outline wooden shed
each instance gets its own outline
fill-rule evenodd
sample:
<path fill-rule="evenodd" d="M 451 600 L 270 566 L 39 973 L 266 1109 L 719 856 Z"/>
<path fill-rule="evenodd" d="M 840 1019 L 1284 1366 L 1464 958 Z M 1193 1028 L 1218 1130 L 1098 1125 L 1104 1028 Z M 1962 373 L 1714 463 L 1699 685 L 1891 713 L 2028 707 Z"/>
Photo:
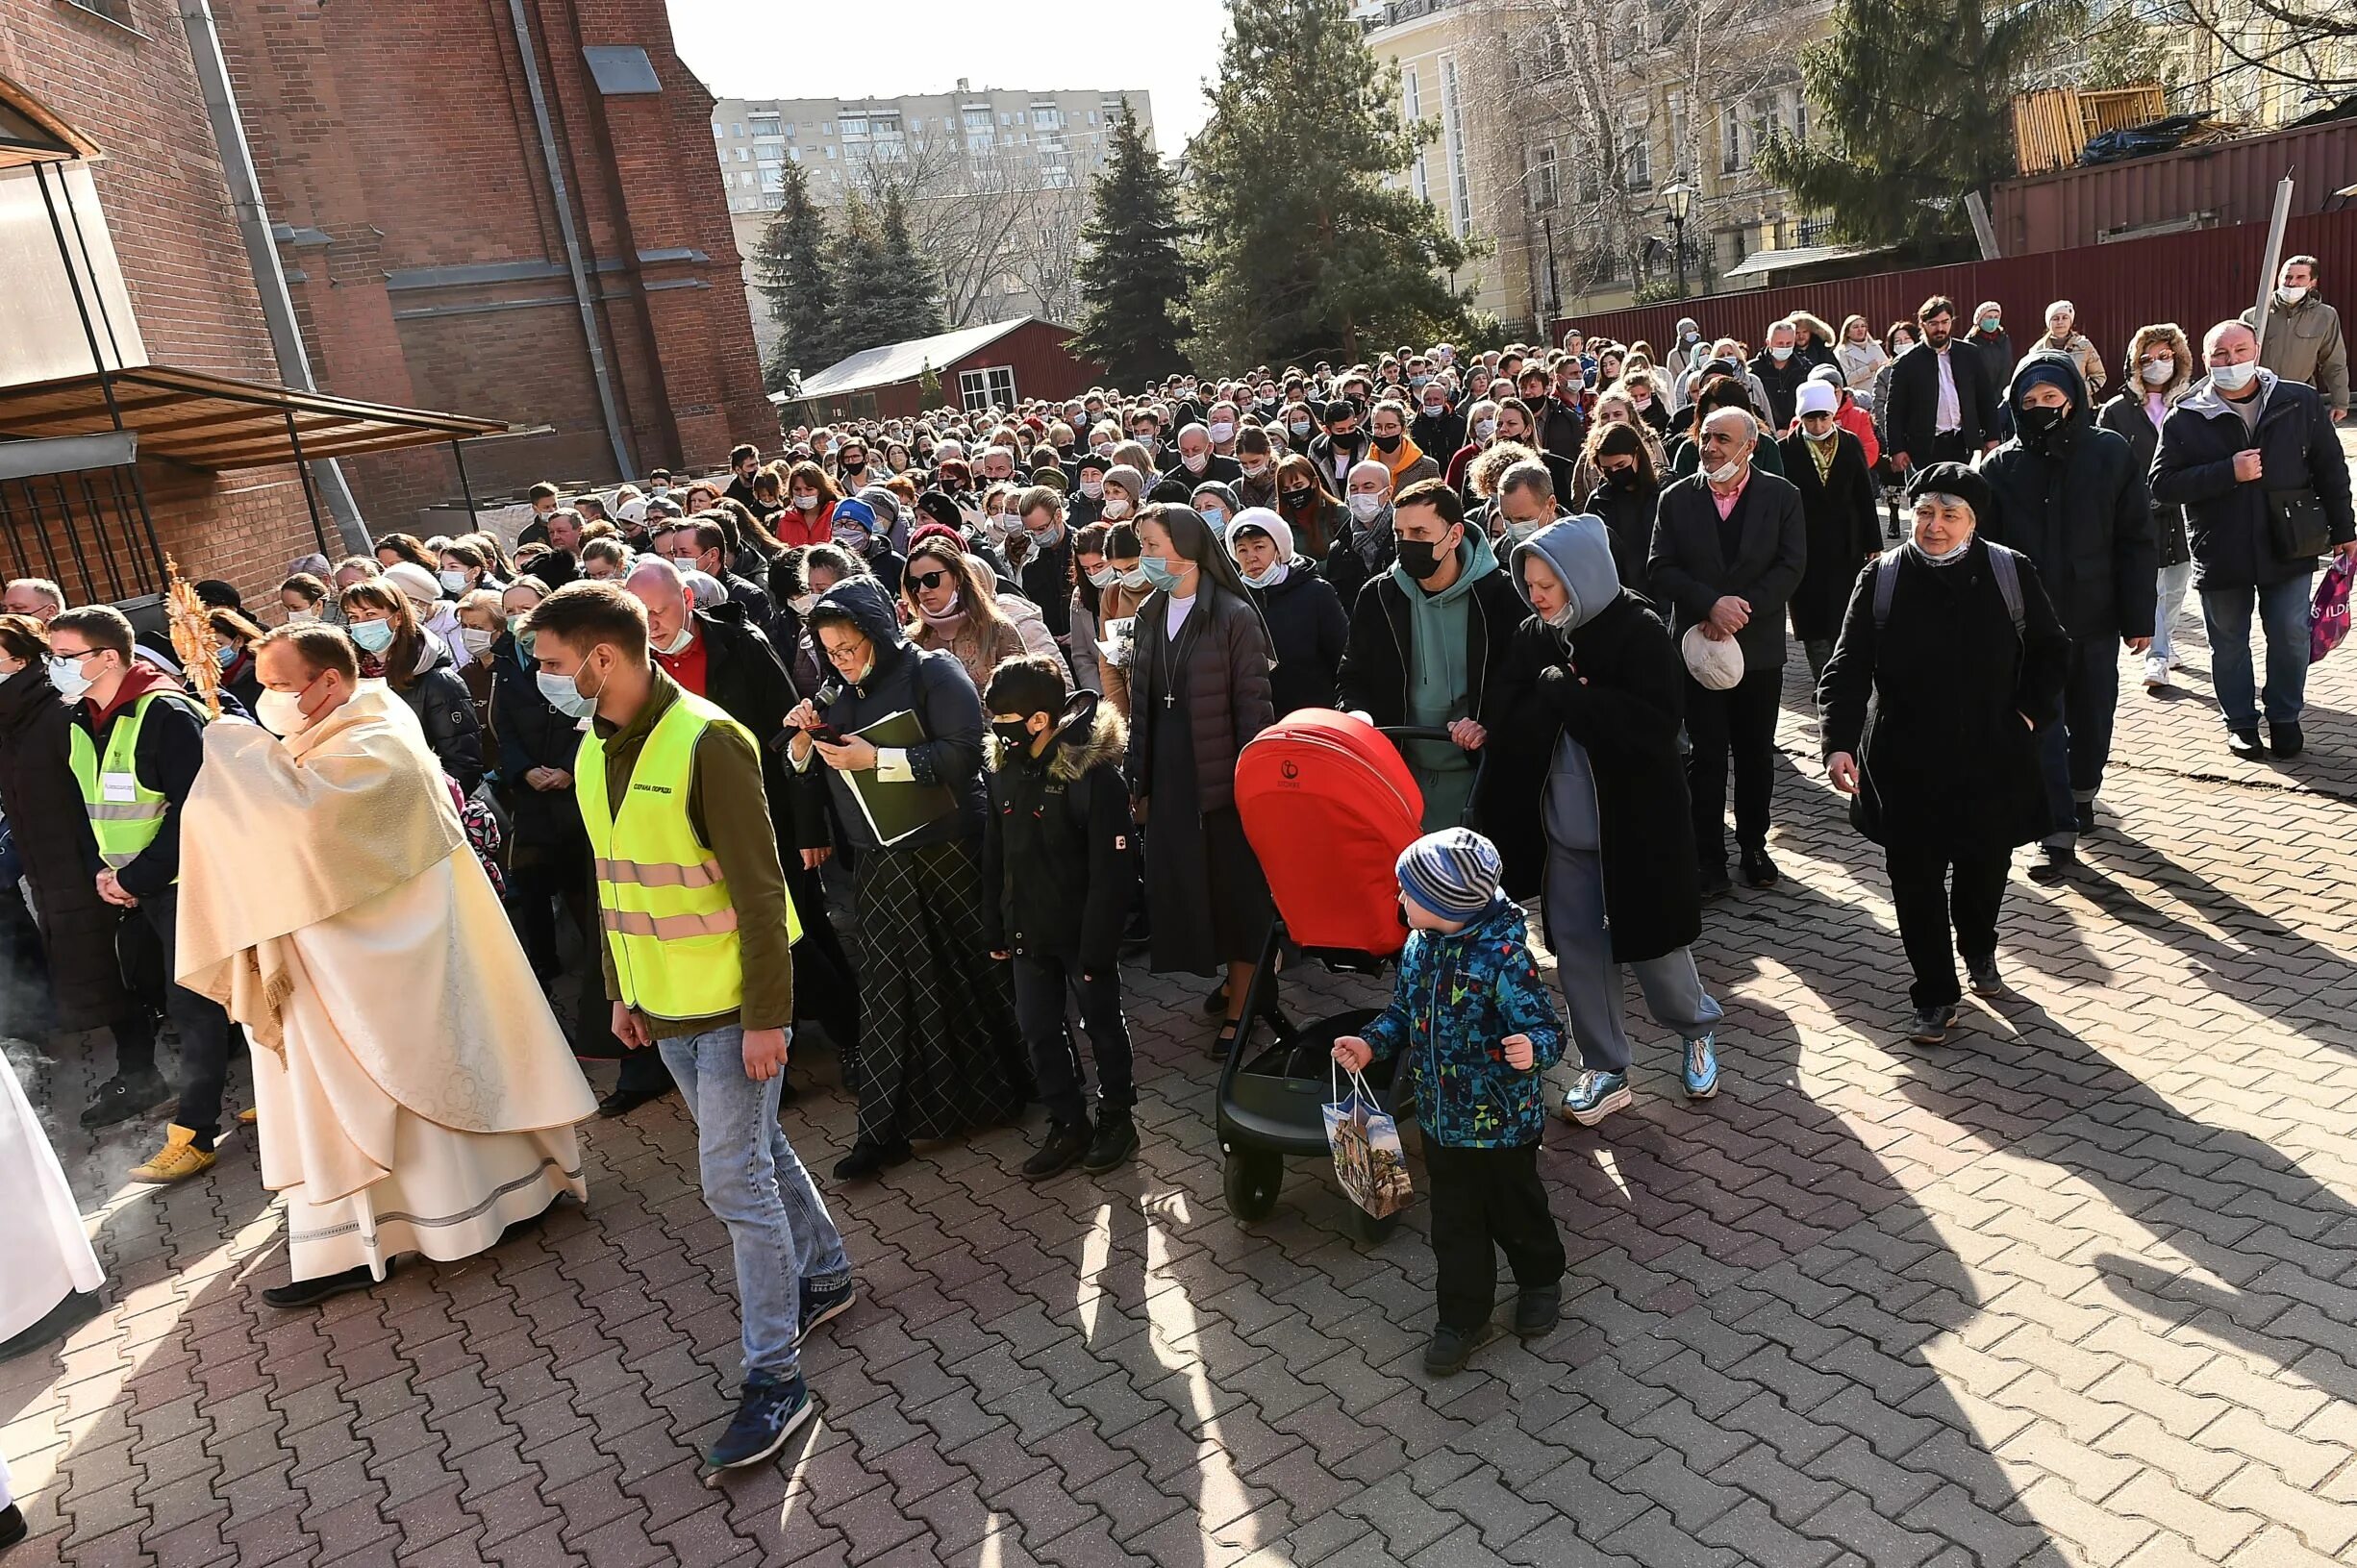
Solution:
<path fill-rule="evenodd" d="M 1073 330 L 1037 317 L 1026 316 L 864 350 L 803 379 L 799 399 L 784 393 L 771 394 L 787 424 L 815 424 L 849 419 L 915 416 L 927 409 L 955 405 L 973 412 L 990 407 L 1012 409 L 1020 399 L 1062 399 L 1081 394 L 1105 376 L 1101 367 L 1075 358 L 1067 348 Z M 939 391 L 928 393 L 922 386 L 928 373 L 939 380 Z"/>

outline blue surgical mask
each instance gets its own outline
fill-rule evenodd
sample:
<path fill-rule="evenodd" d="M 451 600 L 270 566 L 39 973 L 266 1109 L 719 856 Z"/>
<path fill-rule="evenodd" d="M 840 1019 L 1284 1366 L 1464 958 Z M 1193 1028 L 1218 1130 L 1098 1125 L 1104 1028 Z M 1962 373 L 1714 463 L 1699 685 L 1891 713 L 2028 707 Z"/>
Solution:
<path fill-rule="evenodd" d="M 539 690 L 554 709 L 566 717 L 578 720 L 591 717 L 596 712 L 597 699 L 594 694 L 583 694 L 577 684 L 577 676 L 564 676 L 542 670 L 536 673 L 536 681 Z"/>
<path fill-rule="evenodd" d="M 1141 558 L 1140 568 L 1151 587 L 1164 592 L 1171 592 L 1180 583 L 1179 577 L 1162 558 Z"/>
<path fill-rule="evenodd" d="M 1272 563 L 1264 573 L 1240 572 L 1242 581 L 1252 588 L 1265 590 L 1283 583 L 1289 574 L 1289 563 L 1281 560 Z"/>
<path fill-rule="evenodd" d="M 233 646 L 225 646 L 216 650 L 215 656 L 218 666 L 225 671 L 234 665 L 239 656 L 239 650 Z"/>
<path fill-rule="evenodd" d="M 348 629 L 354 642 L 365 652 L 381 655 L 390 647 L 394 637 L 394 627 L 390 621 L 365 621 L 353 623 Z"/>

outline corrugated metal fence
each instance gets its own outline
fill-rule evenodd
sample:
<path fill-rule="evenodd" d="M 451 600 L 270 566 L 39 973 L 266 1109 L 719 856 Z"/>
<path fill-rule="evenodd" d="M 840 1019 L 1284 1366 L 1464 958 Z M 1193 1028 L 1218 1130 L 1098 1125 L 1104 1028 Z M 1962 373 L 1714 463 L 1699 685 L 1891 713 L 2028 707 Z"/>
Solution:
<path fill-rule="evenodd" d="M 1665 355 L 1672 344 L 1676 320 L 1691 314 L 1706 336 L 1730 335 L 1758 348 L 1769 323 L 1801 309 L 1838 327 L 1848 314 L 1863 313 L 1878 336 L 1894 321 L 1911 318 L 1925 298 L 1943 293 L 1958 302 L 1960 335 L 1970 326 L 1965 317 L 1983 300 L 1997 301 L 2018 347 L 2040 333 L 2044 306 L 2067 297 L 2077 307 L 2077 324 L 2110 361 L 2121 354 L 2138 326 L 2175 321 L 2197 342 L 2205 329 L 2246 309 L 2256 299 L 2266 225 L 2252 223 L 1999 260 L 1888 273 L 1588 314 L 1554 322 L 1553 341 L 1570 325 L 1625 343 L 1643 339 Z M 2285 254 L 2315 254 L 2320 265 L 2319 294 L 2348 314 L 2357 303 L 2357 210 L 2292 218 L 2287 228 Z"/>

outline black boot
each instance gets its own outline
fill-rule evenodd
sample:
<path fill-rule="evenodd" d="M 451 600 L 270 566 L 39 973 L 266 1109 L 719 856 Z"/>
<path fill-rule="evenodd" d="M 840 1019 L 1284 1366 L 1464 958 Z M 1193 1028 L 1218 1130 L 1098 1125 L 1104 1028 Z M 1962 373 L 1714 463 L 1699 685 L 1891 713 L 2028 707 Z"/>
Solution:
<path fill-rule="evenodd" d="M 1101 1107 L 1094 1134 L 1082 1159 L 1083 1169 L 1091 1174 L 1104 1174 L 1132 1159 L 1139 1149 L 1139 1140 L 1130 1109 L 1126 1108 Z"/>
<path fill-rule="evenodd" d="M 906 1140 L 890 1145 L 862 1141 L 833 1168 L 833 1176 L 838 1180 L 846 1181 L 865 1178 L 908 1160 L 913 1154 Z"/>
<path fill-rule="evenodd" d="M 1062 1173 L 1080 1160 L 1092 1144 L 1092 1132 L 1088 1122 L 1084 1119 L 1070 1123 L 1057 1122 L 1051 1124 L 1041 1146 L 1020 1169 L 1025 1178 L 1036 1181 Z"/>

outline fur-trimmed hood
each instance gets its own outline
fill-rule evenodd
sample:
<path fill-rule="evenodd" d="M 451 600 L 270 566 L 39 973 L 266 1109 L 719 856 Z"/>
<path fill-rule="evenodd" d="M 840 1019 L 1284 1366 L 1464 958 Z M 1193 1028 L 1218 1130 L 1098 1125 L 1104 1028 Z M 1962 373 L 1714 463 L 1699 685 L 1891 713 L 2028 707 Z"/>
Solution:
<path fill-rule="evenodd" d="M 1067 699 L 1056 733 L 1042 759 L 1050 778 L 1066 784 L 1075 783 L 1100 763 L 1122 764 L 1127 749 L 1127 726 L 1120 712 L 1093 691 L 1081 690 Z M 987 763 L 993 772 L 1003 769 L 1014 750 L 993 734 L 987 742 Z"/>

